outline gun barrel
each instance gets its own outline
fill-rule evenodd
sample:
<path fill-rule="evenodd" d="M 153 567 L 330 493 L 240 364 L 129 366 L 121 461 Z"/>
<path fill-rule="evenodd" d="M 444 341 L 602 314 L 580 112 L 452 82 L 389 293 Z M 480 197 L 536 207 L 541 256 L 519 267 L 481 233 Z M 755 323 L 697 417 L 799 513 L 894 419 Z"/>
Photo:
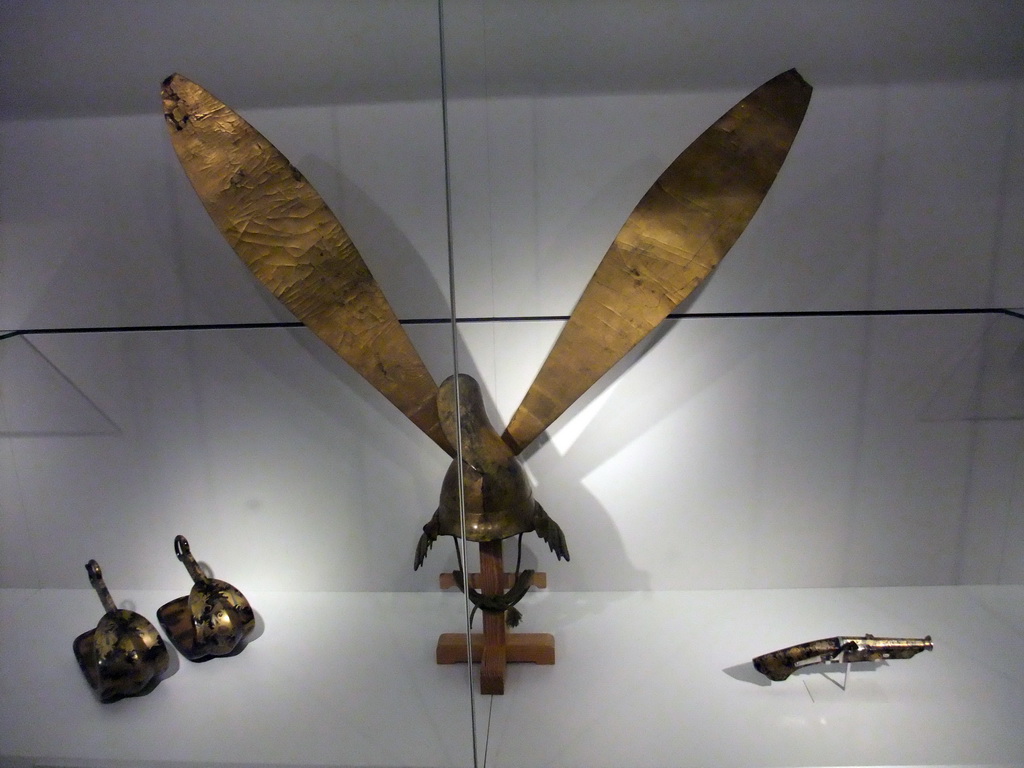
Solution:
<path fill-rule="evenodd" d="M 933 649 L 933 642 L 930 635 L 920 638 L 878 637 L 869 634 L 861 636 L 840 636 L 812 641 L 791 646 L 753 658 L 754 668 L 773 681 L 785 680 L 800 667 L 833 662 L 880 661 L 887 659 L 907 659 L 923 651 Z"/>
<path fill-rule="evenodd" d="M 868 661 L 880 661 L 886 659 L 908 659 L 925 650 L 933 651 L 933 642 L 930 635 L 923 638 L 878 638 L 868 635 L 863 638 L 850 638 L 850 643 L 856 643 L 856 647 L 843 652 L 843 661 L 847 662 Z"/>

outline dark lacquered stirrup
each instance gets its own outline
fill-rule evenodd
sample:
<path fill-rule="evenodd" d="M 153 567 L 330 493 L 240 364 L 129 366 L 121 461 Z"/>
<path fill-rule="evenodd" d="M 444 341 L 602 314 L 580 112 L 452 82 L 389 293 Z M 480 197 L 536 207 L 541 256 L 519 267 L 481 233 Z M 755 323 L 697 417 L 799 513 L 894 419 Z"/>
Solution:
<path fill-rule="evenodd" d="M 95 628 L 81 634 L 73 642 L 74 654 L 87 681 L 102 702 L 107 703 L 126 697 L 144 695 L 156 687 L 162 674 L 169 668 L 169 658 L 167 648 L 153 624 L 136 612 L 118 609 L 105 585 L 100 567 L 94 559 L 85 565 L 90 582 L 96 591 L 106 612 Z"/>
<path fill-rule="evenodd" d="M 189 594 L 163 605 L 157 612 L 158 620 L 177 650 L 190 661 L 201 661 L 213 657 L 229 655 L 242 650 L 245 640 L 255 628 L 254 612 L 245 596 L 234 586 L 221 580 L 207 577 L 191 553 L 188 540 L 179 534 L 174 541 L 175 553 L 193 579 L 194 584 Z"/>

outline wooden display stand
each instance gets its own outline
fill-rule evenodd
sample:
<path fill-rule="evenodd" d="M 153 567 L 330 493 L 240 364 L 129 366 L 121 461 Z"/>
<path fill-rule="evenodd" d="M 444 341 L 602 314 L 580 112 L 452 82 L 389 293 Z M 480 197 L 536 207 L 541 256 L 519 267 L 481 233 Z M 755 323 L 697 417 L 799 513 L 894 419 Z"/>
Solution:
<path fill-rule="evenodd" d="M 504 614 L 480 611 L 483 617 L 483 633 L 472 633 L 471 638 L 472 662 L 481 664 L 480 675 L 480 690 L 483 695 L 503 695 L 505 686 L 506 664 L 511 663 L 530 663 L 551 665 L 555 663 L 554 636 L 547 633 L 512 633 L 507 631 Z M 479 589 L 486 595 L 501 594 L 512 585 L 515 576 L 504 572 L 502 540 L 480 543 L 480 574 L 472 574 L 469 579 L 469 586 Z M 443 633 L 438 640 L 436 658 L 438 664 L 467 663 L 467 645 L 464 633 Z M 456 587 L 452 573 L 442 573 L 440 579 L 441 589 Z M 532 585 L 541 588 L 546 587 L 546 574 L 535 572 Z"/>

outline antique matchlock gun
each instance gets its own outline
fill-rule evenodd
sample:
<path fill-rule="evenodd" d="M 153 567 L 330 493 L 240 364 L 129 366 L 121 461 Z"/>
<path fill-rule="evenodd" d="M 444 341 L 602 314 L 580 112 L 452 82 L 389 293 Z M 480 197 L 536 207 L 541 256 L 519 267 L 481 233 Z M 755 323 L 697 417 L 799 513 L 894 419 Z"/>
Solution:
<path fill-rule="evenodd" d="M 169 139 L 192 185 L 218 228 L 253 273 L 292 313 L 453 458 L 433 517 L 427 522 L 415 551 L 414 567 L 419 568 L 437 536 L 462 537 L 461 510 L 465 510 L 465 538 L 481 546 L 481 592 L 457 571 L 455 579 L 484 614 L 485 634 L 507 614 L 513 623 L 519 615 L 511 609 L 532 585 L 530 572 L 517 573 L 508 592 L 501 562 L 503 539 L 535 531 L 560 559 L 570 559 L 564 533 L 535 499 L 518 456 L 561 414 L 677 307 L 713 270 L 746 227 L 771 186 L 795 138 L 809 102 L 812 88 L 792 69 L 758 87 L 714 123 L 667 168 L 633 210 L 597 268 L 535 380 L 502 435 L 488 423 L 478 383 L 462 373 L 437 386 L 346 231 L 306 179 L 267 139 L 204 88 L 178 74 L 167 78 L 161 89 Z"/>
<path fill-rule="evenodd" d="M 818 664 L 862 662 L 866 661 L 879 662 L 889 659 L 908 659 L 925 650 L 933 651 L 933 643 L 930 635 L 923 638 L 880 638 L 868 634 L 858 637 L 841 636 L 798 644 L 754 658 L 753 663 L 755 669 L 774 681 L 785 681 L 792 673 L 803 667 Z"/>

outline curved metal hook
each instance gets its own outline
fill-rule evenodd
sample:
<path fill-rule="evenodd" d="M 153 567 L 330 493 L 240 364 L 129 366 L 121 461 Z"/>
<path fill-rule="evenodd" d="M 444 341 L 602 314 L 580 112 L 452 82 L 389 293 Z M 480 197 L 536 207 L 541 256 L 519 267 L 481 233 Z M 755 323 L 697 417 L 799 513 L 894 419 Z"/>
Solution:
<path fill-rule="evenodd" d="M 174 538 L 174 547 L 176 555 L 179 560 L 190 554 L 190 546 L 186 537 L 179 534 Z"/>
<path fill-rule="evenodd" d="M 174 540 L 174 547 L 177 558 L 184 564 L 189 574 L 195 583 L 205 583 L 209 580 L 198 564 L 191 552 L 189 543 L 185 536 L 178 534 Z"/>
<path fill-rule="evenodd" d="M 514 607 L 526 594 L 530 589 L 535 571 L 531 569 L 520 571 L 514 584 L 507 592 L 497 595 L 486 595 L 466 584 L 462 572 L 458 570 L 453 571 L 452 576 L 458 588 L 466 594 L 476 609 L 491 613 L 506 614 L 506 623 L 510 628 L 518 625 L 522 618 L 522 614 Z"/>
<path fill-rule="evenodd" d="M 118 609 L 105 584 L 100 566 L 96 560 L 92 559 L 85 566 L 90 583 L 93 587 L 99 597 L 104 608 L 107 613 L 115 613 Z"/>

